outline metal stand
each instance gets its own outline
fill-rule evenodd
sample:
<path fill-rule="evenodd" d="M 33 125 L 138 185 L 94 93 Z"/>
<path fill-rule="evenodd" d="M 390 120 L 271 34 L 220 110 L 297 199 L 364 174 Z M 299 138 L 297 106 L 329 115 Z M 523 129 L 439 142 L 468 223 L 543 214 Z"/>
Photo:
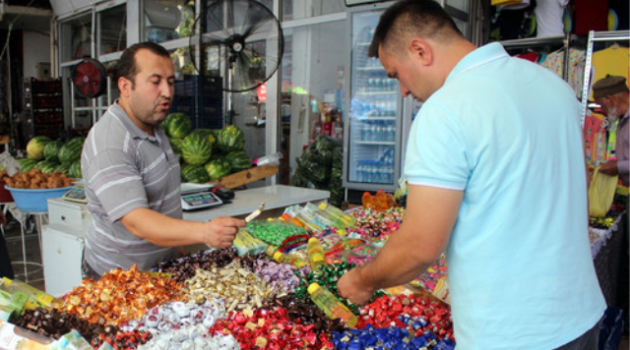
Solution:
<path fill-rule="evenodd" d="M 43 278 L 34 280 L 29 278 L 29 274 L 33 274 L 43 270 L 43 265 L 44 264 L 27 260 L 26 247 L 26 235 L 25 228 L 29 215 L 33 215 L 35 218 L 35 227 L 39 245 L 40 255 L 43 259 L 41 235 L 44 217 L 47 218 L 48 212 L 38 212 L 28 213 L 19 211 L 19 209 L 15 208 L 14 216 L 19 216 L 20 228 L 20 234 L 22 253 L 23 275 L 24 273 L 23 280 L 27 283 L 43 280 Z M 29 265 L 37 267 L 29 271 Z"/>

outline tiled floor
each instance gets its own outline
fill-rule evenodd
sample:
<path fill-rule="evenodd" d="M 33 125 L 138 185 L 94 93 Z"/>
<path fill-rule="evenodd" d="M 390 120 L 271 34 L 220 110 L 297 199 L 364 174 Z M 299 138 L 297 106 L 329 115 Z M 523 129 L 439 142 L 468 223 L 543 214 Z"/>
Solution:
<path fill-rule="evenodd" d="M 26 281 L 30 284 L 40 289 L 44 289 L 44 282 L 43 271 L 41 266 L 42 260 L 40 251 L 38 234 L 33 229 L 32 233 L 25 232 L 25 243 L 28 279 L 25 277 L 23 260 L 22 243 L 19 223 L 14 222 L 7 224 L 8 228 L 5 232 L 5 237 L 7 248 L 16 279 Z"/>

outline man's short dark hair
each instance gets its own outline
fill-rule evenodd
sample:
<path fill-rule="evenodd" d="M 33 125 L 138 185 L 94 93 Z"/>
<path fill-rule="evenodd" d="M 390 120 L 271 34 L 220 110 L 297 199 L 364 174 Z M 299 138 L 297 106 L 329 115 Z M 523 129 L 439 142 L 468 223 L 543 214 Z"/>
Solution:
<path fill-rule="evenodd" d="M 135 77 L 138 71 L 138 68 L 135 61 L 135 55 L 138 50 L 146 49 L 157 55 L 170 58 L 169 52 L 161 45 L 151 42 L 141 42 L 133 45 L 127 48 L 123 53 L 117 65 L 117 73 L 116 82 L 120 77 L 124 77 L 132 82 L 132 87 L 135 83 Z"/>
<path fill-rule="evenodd" d="M 368 57 L 378 57 L 378 50 L 380 45 L 385 46 L 391 42 L 394 38 L 401 38 L 406 35 L 413 35 L 424 38 L 437 39 L 441 41 L 446 41 L 456 37 L 464 39 L 464 37 L 453 20 L 439 4 L 433 0 L 403 0 L 397 2 L 387 9 L 380 18 L 379 22 L 377 26 L 368 52 Z"/>

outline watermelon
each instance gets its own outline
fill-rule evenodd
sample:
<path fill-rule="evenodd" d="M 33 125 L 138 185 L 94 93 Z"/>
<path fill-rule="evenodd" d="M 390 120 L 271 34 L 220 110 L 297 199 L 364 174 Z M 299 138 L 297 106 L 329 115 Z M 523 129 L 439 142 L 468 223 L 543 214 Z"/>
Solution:
<path fill-rule="evenodd" d="M 19 159 L 17 160 L 19 165 L 20 165 L 20 171 L 23 172 L 28 172 L 34 168 L 38 161 L 33 159 L 23 158 L 25 159 Z"/>
<path fill-rule="evenodd" d="M 218 147 L 222 152 L 227 153 L 234 151 L 242 150 L 244 145 L 245 140 L 243 132 L 237 127 L 233 125 L 231 125 L 222 129 L 219 133 L 217 141 Z"/>
<path fill-rule="evenodd" d="M 69 140 L 68 143 L 76 143 L 82 145 L 83 145 L 85 141 L 85 137 L 77 136 L 79 137 L 75 137 Z"/>
<path fill-rule="evenodd" d="M 173 139 L 169 139 L 173 152 L 181 157 L 182 150 L 181 149 L 182 144 L 183 140 L 181 139 L 175 138 L 171 138 Z"/>
<path fill-rule="evenodd" d="M 186 114 L 180 113 L 173 113 L 168 115 L 164 123 L 165 132 L 168 136 L 172 138 L 178 138 L 182 139 L 186 137 L 189 133 L 192 127 L 192 123 L 190 119 Z"/>
<path fill-rule="evenodd" d="M 182 182 L 201 183 L 206 183 L 210 180 L 206 171 L 203 166 L 199 165 L 187 165 L 182 168 L 181 173 Z"/>
<path fill-rule="evenodd" d="M 204 167 L 209 176 L 210 180 L 213 180 L 221 178 L 230 174 L 231 172 L 230 163 L 226 160 L 221 158 L 219 159 L 213 159 L 208 162 Z"/>
<path fill-rule="evenodd" d="M 35 168 L 40 169 L 42 173 L 51 173 L 55 171 L 55 170 L 59 165 L 59 163 L 51 161 L 45 160 L 36 163 L 34 167 Z"/>
<path fill-rule="evenodd" d="M 189 134 L 193 134 L 202 136 L 207 138 L 213 150 L 214 151 L 216 147 L 216 137 L 211 129 L 195 129 Z"/>
<path fill-rule="evenodd" d="M 227 154 L 226 158 L 230 165 L 231 170 L 233 173 L 248 169 L 252 167 L 252 161 L 250 157 L 243 151 L 235 151 Z"/>
<path fill-rule="evenodd" d="M 182 156 L 185 162 L 185 163 L 193 165 L 202 165 L 206 163 L 210 157 L 212 152 L 211 146 L 206 137 L 201 136 L 193 134 L 194 135 L 188 135 L 183 141 L 181 146 Z"/>
<path fill-rule="evenodd" d="M 58 161 L 58 154 L 63 144 L 61 141 L 50 141 L 45 147 L 43 153 L 43 155 L 46 160 L 53 161 Z"/>
<path fill-rule="evenodd" d="M 76 161 L 80 159 L 83 146 L 84 138 L 74 138 L 62 146 L 58 154 L 58 158 L 60 163 L 69 165 Z"/>
<path fill-rule="evenodd" d="M 54 171 L 58 171 L 63 173 L 67 175 L 68 175 L 69 171 L 71 165 L 65 164 L 59 164 L 54 170 Z"/>
<path fill-rule="evenodd" d="M 69 168 L 68 175 L 71 178 L 82 178 L 81 163 L 81 162 L 79 159 L 71 164 Z"/>
<path fill-rule="evenodd" d="M 45 136 L 34 136 L 28 143 L 26 149 L 27 153 L 27 157 L 30 159 L 40 160 L 44 158 L 43 154 L 45 147 L 48 143 L 52 141 L 51 139 Z"/>

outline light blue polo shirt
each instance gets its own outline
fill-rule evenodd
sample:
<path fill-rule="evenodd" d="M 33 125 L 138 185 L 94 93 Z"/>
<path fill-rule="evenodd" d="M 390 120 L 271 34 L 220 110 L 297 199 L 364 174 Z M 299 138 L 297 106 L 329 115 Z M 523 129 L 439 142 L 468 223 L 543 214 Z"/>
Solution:
<path fill-rule="evenodd" d="M 422 107 L 411 128 L 405 165 L 405 174 L 410 184 L 464 190 L 464 199 L 446 252 L 448 265 L 453 320 L 458 349 L 549 350 L 568 343 L 593 327 L 602 316 L 606 306 L 596 276 L 589 246 L 587 222 L 587 196 L 579 105 L 571 88 L 555 74 L 528 61 L 509 57 L 500 44 L 494 43 L 477 49 L 461 60 L 448 77 L 443 87 L 433 94 Z"/>

